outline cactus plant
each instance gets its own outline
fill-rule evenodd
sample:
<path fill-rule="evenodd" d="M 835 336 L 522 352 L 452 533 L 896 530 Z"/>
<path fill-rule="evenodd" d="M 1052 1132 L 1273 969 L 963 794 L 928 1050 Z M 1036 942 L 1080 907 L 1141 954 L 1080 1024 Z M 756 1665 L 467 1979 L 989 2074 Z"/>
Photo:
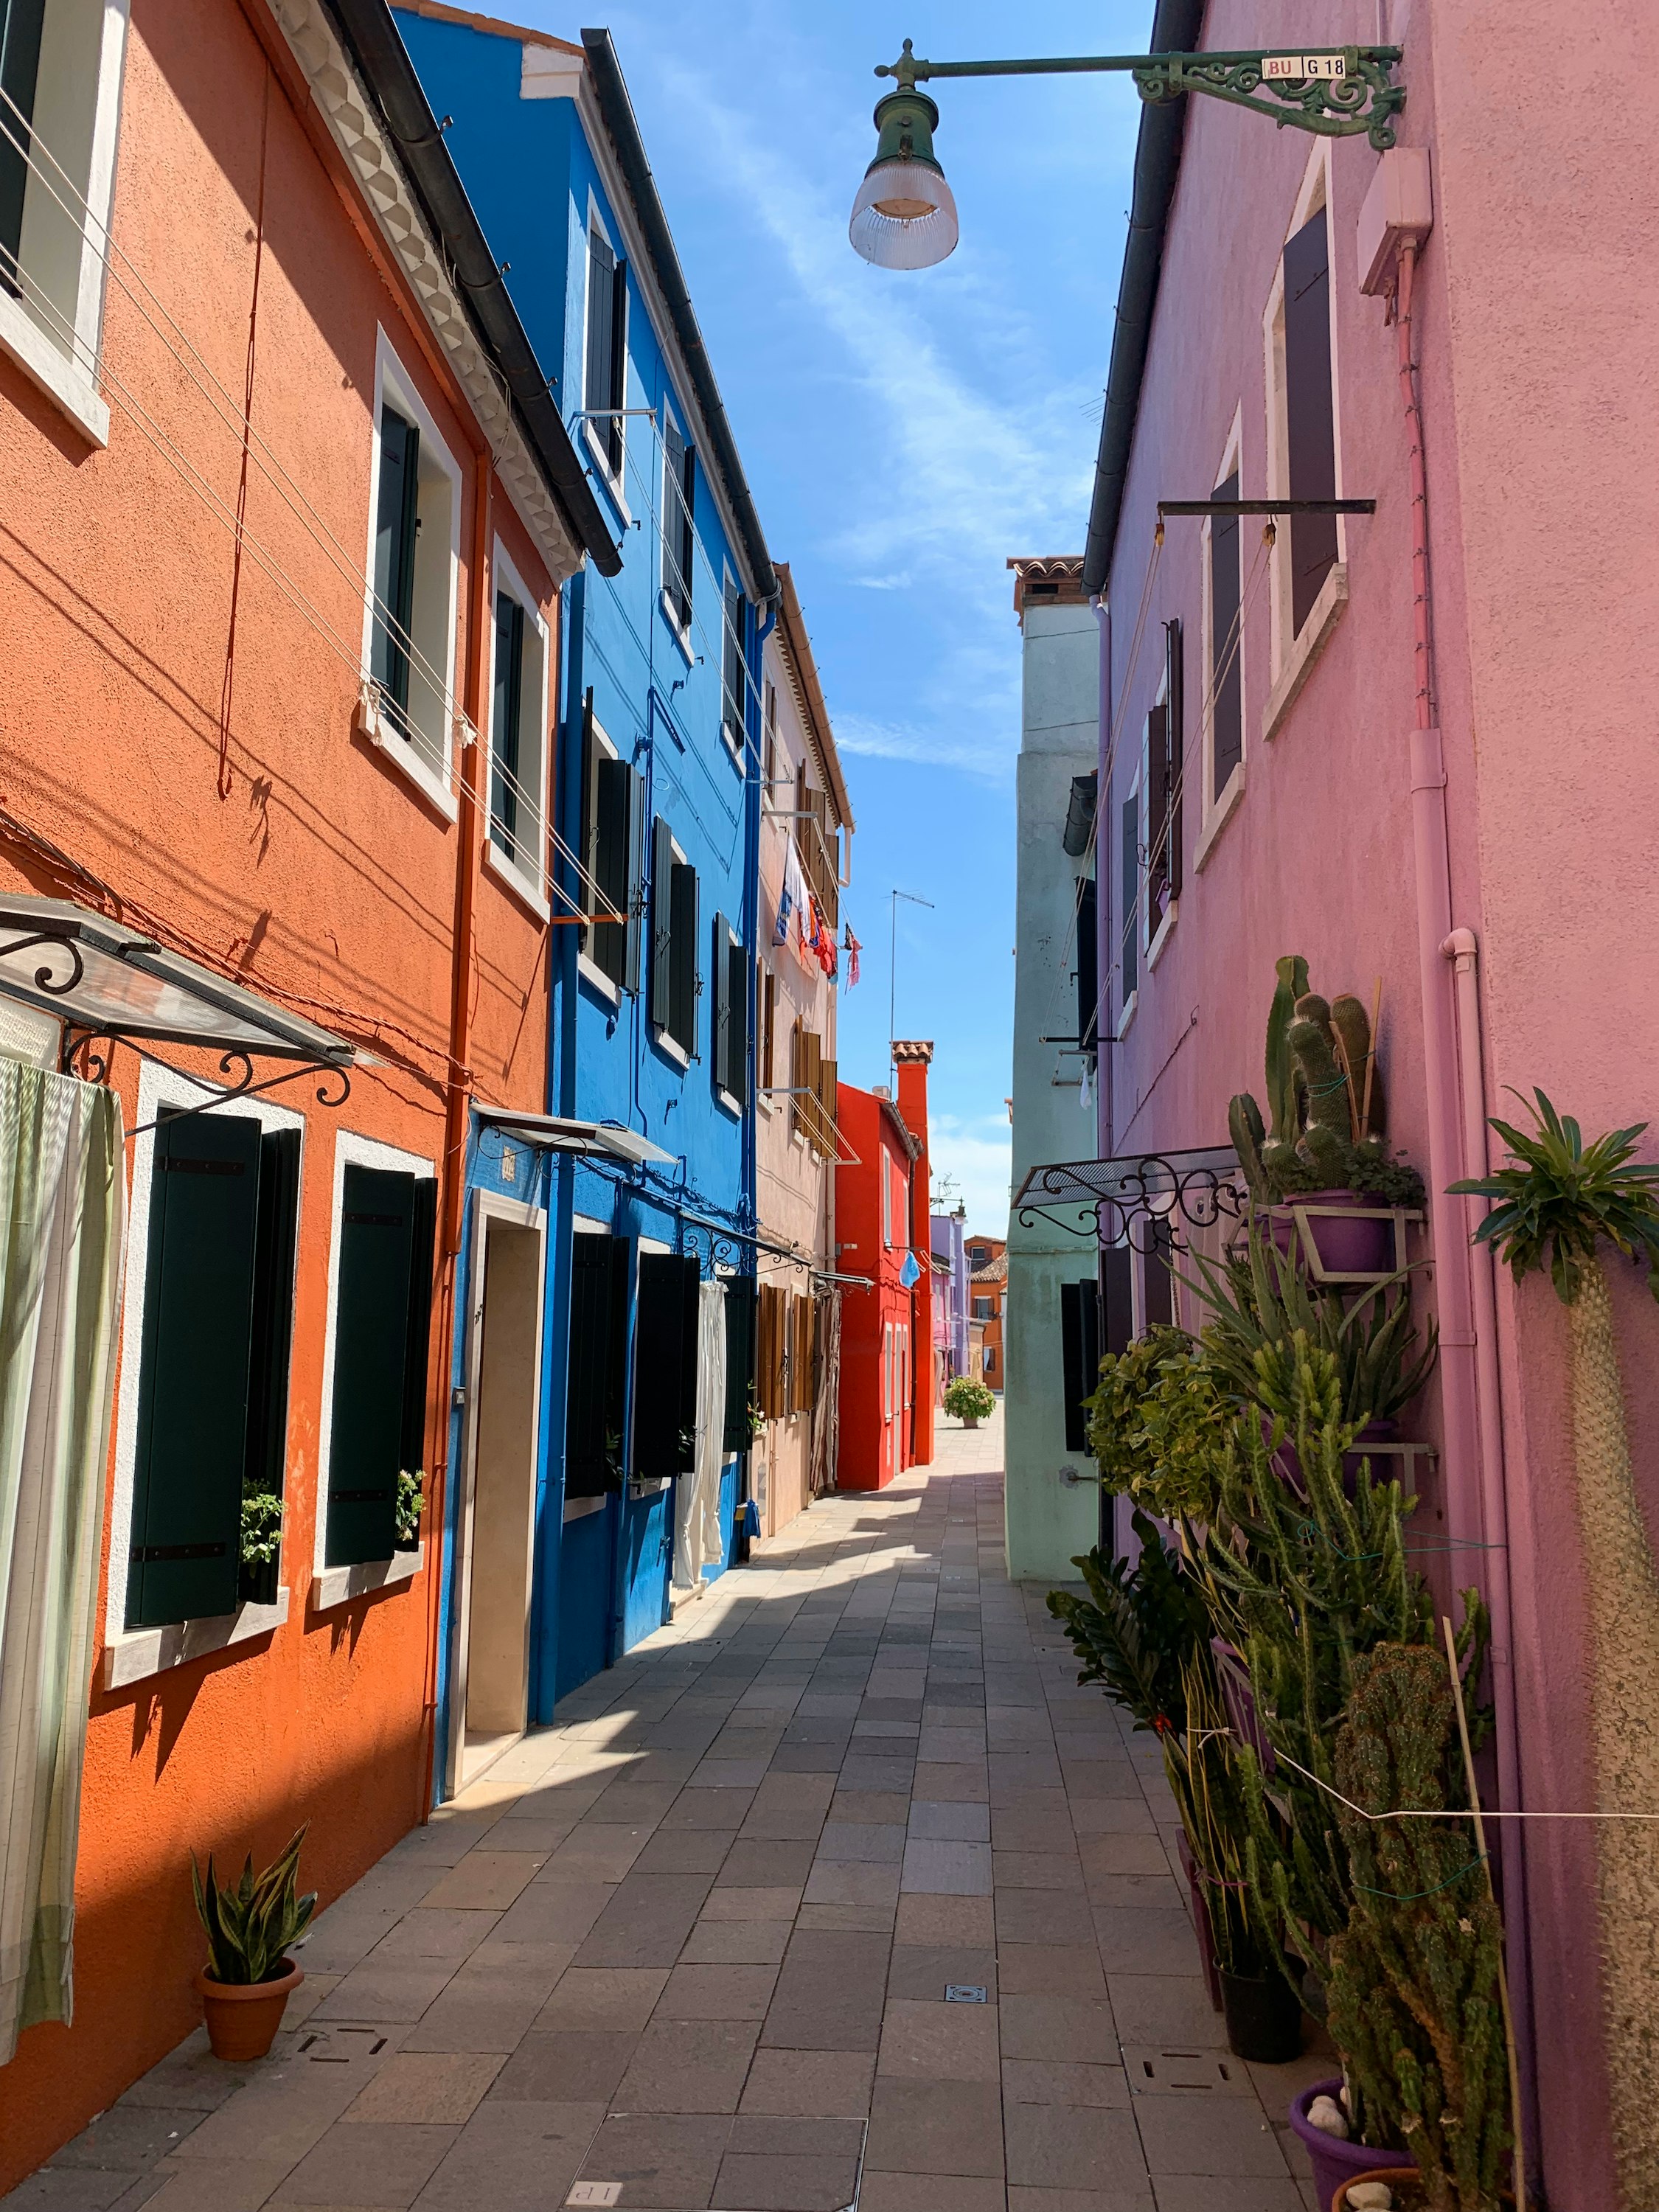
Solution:
<path fill-rule="evenodd" d="M 1351 1106 L 1351 1133 L 1356 1144 L 1364 1144 L 1370 1137 L 1382 1137 L 1385 1128 L 1385 1107 L 1380 1076 L 1374 1064 L 1375 1042 L 1370 1021 L 1362 1002 L 1353 994 L 1343 994 L 1331 1001 L 1330 1023 L 1340 1049 L 1339 1056 L 1349 1078 L 1348 1096 Z"/>
<path fill-rule="evenodd" d="M 1405 1810 L 1431 1811 L 1467 1803 L 1461 1765 L 1453 1750 L 1455 1710 L 1446 1666 L 1431 1648 L 1385 1644 L 1355 1660 L 1347 1717 L 1334 1742 L 1336 1786 L 1356 1809 L 1337 1809 L 1355 1900 L 1346 1930 L 1330 1946 L 1329 2027 L 1343 2058 L 1357 2135 L 1368 2145 L 1407 2151 L 1416 2160 L 1428 2212 L 1495 2212 L 1510 2140 L 1507 2062 L 1499 1985 L 1502 1930 L 1477 1852 L 1461 1823 L 1366 1818 Z"/>

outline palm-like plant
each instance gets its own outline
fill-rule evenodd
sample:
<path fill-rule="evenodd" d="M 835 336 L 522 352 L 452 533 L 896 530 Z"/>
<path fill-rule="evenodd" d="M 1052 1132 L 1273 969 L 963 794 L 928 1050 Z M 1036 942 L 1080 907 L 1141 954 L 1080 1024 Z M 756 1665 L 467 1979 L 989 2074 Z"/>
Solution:
<path fill-rule="evenodd" d="M 220 1888 L 211 1853 L 204 1878 L 191 1852 L 192 1884 L 196 1905 L 209 1940 L 208 1974 L 216 1982 L 247 1985 L 278 1978 L 287 1969 L 286 1954 L 301 1939 L 315 1910 L 316 1892 L 296 1897 L 298 1857 L 307 1828 L 302 1825 L 270 1867 L 256 1877 L 250 1852 L 235 1890 Z"/>
<path fill-rule="evenodd" d="M 1616 1334 L 1600 1241 L 1648 1262 L 1648 1287 L 1659 1299 L 1659 1168 L 1632 1158 L 1646 1123 L 1613 1131 L 1586 1146 L 1577 1121 L 1561 1115 L 1538 1090 L 1531 1133 L 1493 1119 L 1512 1162 L 1491 1176 L 1450 1185 L 1451 1191 L 1498 1200 L 1474 1233 L 1508 1263 L 1517 1281 L 1545 1269 L 1570 1317 L 1575 1473 L 1593 1645 L 1591 1723 L 1599 1811 L 1659 1814 L 1659 1739 L 1651 1721 L 1653 1687 L 1659 1680 L 1659 1581 L 1632 1474 Z M 1616 2165 L 1626 2212 L 1659 2203 L 1659 1824 L 1613 1820 L 1597 1827 L 1603 1995 Z"/>

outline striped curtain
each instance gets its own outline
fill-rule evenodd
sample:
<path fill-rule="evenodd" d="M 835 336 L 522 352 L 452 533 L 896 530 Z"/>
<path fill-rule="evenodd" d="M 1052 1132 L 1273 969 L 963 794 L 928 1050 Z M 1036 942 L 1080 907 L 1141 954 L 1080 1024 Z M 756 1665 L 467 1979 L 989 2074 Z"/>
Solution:
<path fill-rule="evenodd" d="M 0 1059 L 0 2064 L 11 2058 L 21 2027 L 71 2016 L 74 1878 L 103 1514 L 125 1212 L 121 1108 L 107 1090 Z"/>

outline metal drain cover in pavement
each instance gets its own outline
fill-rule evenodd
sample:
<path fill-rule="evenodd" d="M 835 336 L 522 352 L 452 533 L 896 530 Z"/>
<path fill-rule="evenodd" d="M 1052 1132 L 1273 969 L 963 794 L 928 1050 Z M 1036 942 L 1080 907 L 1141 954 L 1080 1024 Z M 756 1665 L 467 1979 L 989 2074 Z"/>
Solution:
<path fill-rule="evenodd" d="M 619 2203 L 623 2185 L 618 2181 L 579 2181 L 574 2185 L 565 2200 L 567 2206 L 614 2207 Z"/>
<path fill-rule="evenodd" d="M 1125 2047 L 1123 2057 L 1131 2089 L 1139 2094 L 1249 2094 L 1250 2084 L 1243 2064 L 1225 2053 L 1191 2047 Z"/>
<path fill-rule="evenodd" d="M 988 2000 L 987 1987 L 979 1985 L 950 1984 L 945 1987 L 945 1996 L 946 2002 L 964 2003 L 985 2003 Z"/>

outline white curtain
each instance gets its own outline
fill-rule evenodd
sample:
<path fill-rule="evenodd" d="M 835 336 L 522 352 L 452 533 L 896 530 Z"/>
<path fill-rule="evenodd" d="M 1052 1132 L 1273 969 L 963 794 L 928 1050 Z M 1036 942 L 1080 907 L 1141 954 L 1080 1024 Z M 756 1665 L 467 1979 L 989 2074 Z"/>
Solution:
<path fill-rule="evenodd" d="M 720 1477 L 725 1420 L 726 1372 L 725 1290 L 719 1281 L 704 1280 L 700 1285 L 697 1355 L 697 1408 L 693 1471 L 678 1478 L 673 1582 L 676 1595 L 686 1595 L 700 1583 L 705 1565 L 723 1559 L 726 1547 L 720 1512 Z"/>
<path fill-rule="evenodd" d="M 0 1059 L 0 2064 L 11 2058 L 21 2027 L 71 2016 L 75 1867 L 105 1491 L 125 1208 L 120 1102 L 107 1090 Z"/>

